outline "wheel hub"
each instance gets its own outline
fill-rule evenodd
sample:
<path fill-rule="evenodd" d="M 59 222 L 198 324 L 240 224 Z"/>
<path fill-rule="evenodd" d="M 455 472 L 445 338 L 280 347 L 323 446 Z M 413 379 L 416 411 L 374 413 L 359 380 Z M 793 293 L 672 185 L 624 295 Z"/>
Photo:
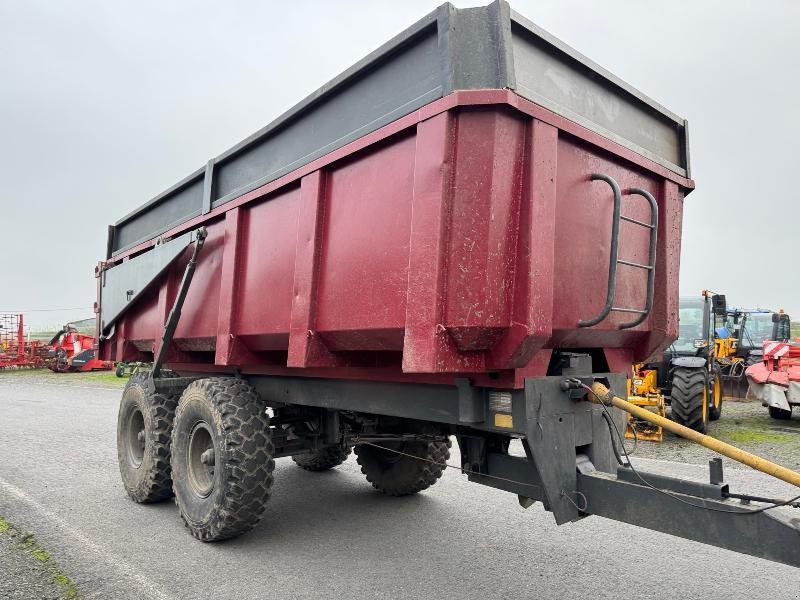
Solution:
<path fill-rule="evenodd" d="M 200 457 L 201 463 L 208 466 L 214 466 L 215 462 L 215 456 L 213 447 L 209 449 L 202 453 Z"/>
<path fill-rule="evenodd" d="M 128 422 L 128 432 L 126 448 L 128 461 L 133 467 L 137 468 L 141 465 L 144 454 L 146 439 L 146 434 L 143 415 L 141 411 L 137 409 L 131 412 Z"/>
<path fill-rule="evenodd" d="M 188 450 L 188 478 L 192 491 L 199 497 L 205 498 L 213 491 L 214 483 L 215 455 L 213 435 L 209 426 L 205 421 L 199 421 L 193 428 L 190 434 Z"/>

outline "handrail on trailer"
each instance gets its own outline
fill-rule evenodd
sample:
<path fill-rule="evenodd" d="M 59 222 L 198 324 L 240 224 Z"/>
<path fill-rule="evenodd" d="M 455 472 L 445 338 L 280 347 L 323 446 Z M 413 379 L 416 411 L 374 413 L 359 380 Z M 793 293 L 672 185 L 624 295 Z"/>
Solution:
<path fill-rule="evenodd" d="M 606 302 L 600 313 L 594 318 L 577 322 L 577 326 L 583 328 L 595 326 L 607 318 L 611 312 L 633 313 L 639 315 L 631 321 L 619 325 L 618 329 L 627 329 L 635 327 L 644 321 L 652 309 L 654 294 L 658 222 L 658 207 L 655 198 L 648 192 L 640 188 L 632 188 L 622 191 L 616 180 L 608 175 L 595 173 L 590 176 L 590 181 L 604 181 L 611 187 L 613 194 L 613 207 Z M 616 271 L 619 264 L 648 271 L 645 304 L 642 309 L 614 306 L 616 291 Z M 621 220 L 650 230 L 649 239 L 648 265 L 618 258 Z M 621 214 L 621 198 L 623 194 L 643 196 L 647 201 L 650 208 L 651 219 L 649 223 Z"/>

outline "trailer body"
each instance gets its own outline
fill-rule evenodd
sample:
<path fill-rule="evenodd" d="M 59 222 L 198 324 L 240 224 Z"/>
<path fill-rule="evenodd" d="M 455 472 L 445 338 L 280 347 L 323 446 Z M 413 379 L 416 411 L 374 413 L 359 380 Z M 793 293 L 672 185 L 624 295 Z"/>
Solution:
<path fill-rule="evenodd" d="M 108 254 L 101 270 L 100 311 L 101 358 L 120 361 L 145 360 L 158 350 L 160 334 L 189 253 L 177 256 L 194 228 L 205 224 L 209 237 L 167 361 L 183 369 L 214 368 L 276 374 L 288 369 L 347 378 L 446 383 L 459 373 L 500 387 L 521 388 L 525 376 L 545 376 L 552 348 L 591 348 L 605 367 L 618 372 L 660 350 L 675 337 L 682 199 L 691 188 L 685 122 L 511 11 L 504 2 L 460 11 L 446 4 L 271 124 L 110 228 Z M 607 297 L 610 254 L 616 245 L 619 259 L 643 266 L 656 259 L 652 308 L 638 327 L 620 329 L 638 313 L 613 312 L 592 328 L 577 325 L 600 314 Z M 612 299 L 617 309 L 646 309 L 648 270 L 620 263 Z M 657 246 L 651 254 L 648 228 L 623 220 L 614 241 L 614 192 L 606 181 L 590 179 L 594 173 L 610 177 L 620 185 L 623 216 L 648 223 L 658 216 Z M 655 217 L 644 197 L 628 193 L 631 188 L 648 191 L 658 202 Z"/>
<path fill-rule="evenodd" d="M 686 122 L 498 2 L 472 9 L 439 8 L 270 124 L 109 228 L 107 255 L 97 268 L 99 357 L 104 360 L 153 362 L 152 372 L 134 374 L 121 402 L 118 435 L 120 467 L 127 492 L 139 503 L 175 495 L 189 531 L 202 540 L 224 539 L 251 528 L 263 513 L 274 457 L 290 456 L 309 471 L 337 465 L 354 446 L 369 481 L 387 494 L 414 493 L 432 484 L 442 472 L 451 434 L 459 441 L 462 467 L 470 480 L 518 494 L 523 507 L 540 500 L 560 524 L 596 514 L 796 565 L 800 559 L 785 552 L 798 533 L 783 518 L 760 512 L 742 530 L 719 475 L 709 485 L 659 478 L 659 485 L 721 511 L 674 514 L 674 500 L 618 470 L 611 430 L 624 424 L 616 410 L 585 401 L 585 383 L 600 379 L 623 396 L 630 365 L 664 349 L 676 336 L 682 200 L 691 189 Z M 393 464 L 422 457 L 429 457 L 425 467 L 406 465 L 415 478 L 402 485 L 384 481 Z M 401 454 L 376 472 L 375 461 L 391 451 Z M 525 457 L 509 454 L 511 439 L 522 441 Z M 239 480 L 232 488 L 225 477 L 236 471 Z"/>

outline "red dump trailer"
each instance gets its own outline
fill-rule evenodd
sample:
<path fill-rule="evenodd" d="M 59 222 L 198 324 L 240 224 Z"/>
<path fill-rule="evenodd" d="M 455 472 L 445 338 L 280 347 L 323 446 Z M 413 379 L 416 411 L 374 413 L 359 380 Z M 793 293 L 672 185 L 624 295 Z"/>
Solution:
<path fill-rule="evenodd" d="M 449 453 L 451 435 L 458 439 L 462 468 L 470 480 L 516 493 L 524 507 L 540 500 L 560 524 L 595 514 L 797 565 L 796 530 L 781 513 L 760 512 L 743 521 L 719 477 L 707 485 L 651 476 L 667 495 L 643 484 L 628 466 L 621 466 L 611 432 L 622 425 L 619 415 L 585 401 L 583 383 L 600 378 L 621 394 L 630 365 L 660 351 L 676 337 L 682 199 L 691 189 L 686 122 L 497 1 L 486 7 L 459 10 L 444 4 L 267 126 L 110 227 L 107 254 L 97 268 L 99 359 L 152 362 L 152 370 L 134 375 L 122 396 L 118 429 L 119 465 L 127 492 L 139 503 L 175 496 L 181 516 L 194 537 L 211 542 L 252 529 L 266 509 L 275 457 L 289 456 L 310 472 L 336 467 L 353 449 L 371 485 L 389 495 L 416 493 L 437 482 Z M 686 506 L 672 496 L 724 508 L 716 513 Z M 525 457 L 508 452 L 511 439 L 521 439 Z"/>

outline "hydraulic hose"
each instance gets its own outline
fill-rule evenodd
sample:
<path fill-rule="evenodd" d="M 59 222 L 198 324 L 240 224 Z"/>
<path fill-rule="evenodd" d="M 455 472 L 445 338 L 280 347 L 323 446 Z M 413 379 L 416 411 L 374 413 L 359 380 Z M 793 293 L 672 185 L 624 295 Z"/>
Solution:
<path fill-rule="evenodd" d="M 595 381 L 590 388 L 589 400 L 595 403 L 613 406 L 644 420 L 705 447 L 729 458 L 795 486 L 800 487 L 800 473 L 794 471 L 719 440 L 710 436 L 700 433 L 613 395 L 607 387 L 599 382 Z"/>

